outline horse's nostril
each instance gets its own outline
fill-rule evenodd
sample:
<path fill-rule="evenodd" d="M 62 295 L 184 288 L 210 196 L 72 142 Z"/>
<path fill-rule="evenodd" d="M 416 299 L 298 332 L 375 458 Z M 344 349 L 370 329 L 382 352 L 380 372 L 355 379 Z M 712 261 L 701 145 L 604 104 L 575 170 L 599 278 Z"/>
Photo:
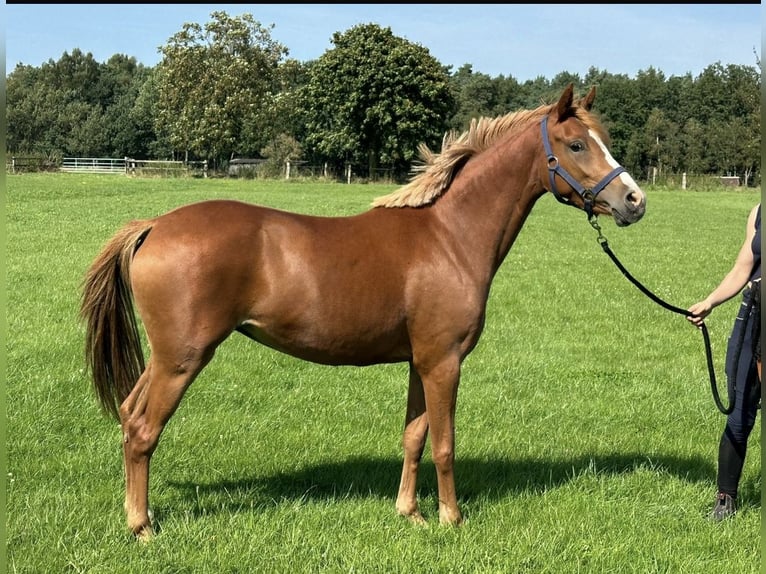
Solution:
<path fill-rule="evenodd" d="M 641 205 L 642 199 L 640 195 L 633 191 L 632 191 L 627 194 L 626 199 L 626 203 L 637 207 Z"/>

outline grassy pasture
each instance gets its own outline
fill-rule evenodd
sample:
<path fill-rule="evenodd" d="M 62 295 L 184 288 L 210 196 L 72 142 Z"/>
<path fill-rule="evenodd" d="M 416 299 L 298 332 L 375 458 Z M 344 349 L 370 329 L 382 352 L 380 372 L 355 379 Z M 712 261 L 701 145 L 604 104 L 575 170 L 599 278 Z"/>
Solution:
<path fill-rule="evenodd" d="M 83 367 L 83 327 L 78 321 L 79 287 L 84 271 L 108 237 L 127 219 L 154 215 L 195 200 L 230 197 L 306 213 L 338 215 L 358 213 L 392 186 L 214 180 L 129 179 L 119 176 L 29 175 L 7 177 L 7 538 L 8 573 L 295 573 L 299 572 L 662 573 L 758 572 L 760 564 L 761 486 L 760 421 L 753 433 L 741 487 L 739 514 L 730 521 L 714 525 L 705 519 L 714 496 L 717 443 L 724 421 L 710 394 L 701 336 L 683 318 L 658 307 L 632 286 L 603 254 L 584 215 L 545 196 L 538 203 L 493 283 L 482 340 L 464 365 L 457 412 L 456 476 L 458 495 L 467 522 L 460 528 L 439 527 L 434 469 L 427 448 L 418 484 L 422 510 L 431 526 L 417 528 L 395 514 L 406 391 L 406 364 L 359 368 L 316 366 L 275 352 L 234 334 L 190 389 L 164 433 L 153 461 L 149 498 L 160 532 L 148 546 L 134 543 L 125 526 L 119 425 L 100 414 Z M 747 212 L 761 197 L 752 191 L 697 193 L 650 189 L 647 214 L 637 225 L 620 230 L 602 217 L 601 224 L 613 250 L 635 276 L 666 301 L 684 308 L 707 294 L 728 270 L 742 240 Z M 720 383 L 726 342 L 739 299 L 718 308 L 708 320 Z"/>

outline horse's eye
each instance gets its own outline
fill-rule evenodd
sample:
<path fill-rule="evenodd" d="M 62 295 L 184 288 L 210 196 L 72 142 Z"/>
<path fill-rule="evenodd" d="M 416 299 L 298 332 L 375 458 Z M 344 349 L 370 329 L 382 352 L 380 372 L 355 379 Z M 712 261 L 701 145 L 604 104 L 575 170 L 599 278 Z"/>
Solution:
<path fill-rule="evenodd" d="M 580 141 L 575 141 L 571 143 L 570 142 L 569 148 L 574 152 L 581 152 L 585 150 L 585 148 L 584 144 Z"/>

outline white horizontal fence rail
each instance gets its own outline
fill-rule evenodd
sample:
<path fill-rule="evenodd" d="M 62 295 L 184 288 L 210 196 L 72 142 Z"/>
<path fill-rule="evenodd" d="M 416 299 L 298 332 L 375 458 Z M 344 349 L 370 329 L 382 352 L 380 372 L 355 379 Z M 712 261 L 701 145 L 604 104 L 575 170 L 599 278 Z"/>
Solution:
<path fill-rule="evenodd" d="M 64 157 L 60 169 L 65 172 L 82 173 L 126 174 L 126 163 L 125 159 L 113 158 L 86 158 Z"/>
<path fill-rule="evenodd" d="M 208 166 L 206 161 L 191 161 L 141 160 L 127 157 L 121 158 L 92 158 L 64 157 L 61 163 L 60 170 L 64 172 L 77 173 L 137 175 L 152 176 L 186 176 L 197 174 L 207 177 Z"/>

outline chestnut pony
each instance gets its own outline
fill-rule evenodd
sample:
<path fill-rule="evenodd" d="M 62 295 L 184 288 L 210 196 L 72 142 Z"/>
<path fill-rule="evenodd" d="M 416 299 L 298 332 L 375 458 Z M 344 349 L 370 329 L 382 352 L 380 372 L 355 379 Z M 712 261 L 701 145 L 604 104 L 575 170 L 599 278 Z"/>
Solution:
<path fill-rule="evenodd" d="M 440 154 L 421 146 L 422 163 L 405 186 L 376 200 L 368 211 L 348 217 L 321 217 L 297 214 L 235 201 L 213 200 L 187 205 L 151 219 L 129 222 L 111 238 L 86 272 L 80 312 L 86 324 L 86 358 L 102 408 L 120 418 L 126 482 L 125 510 L 129 529 L 142 540 L 153 534 L 148 505 L 149 465 L 161 433 L 192 382 L 213 357 L 216 348 L 234 331 L 295 357 L 329 366 L 409 362 L 409 385 L 403 435 L 403 466 L 396 504 L 398 514 L 423 522 L 416 497 L 416 478 L 428 432 L 438 481 L 439 522 L 461 523 L 453 476 L 455 408 L 462 362 L 474 348 L 483 329 L 490 284 L 536 202 L 548 190 L 563 203 L 588 211 L 588 215 L 611 215 L 619 227 L 638 221 L 645 212 L 645 194 L 607 151 L 605 131 L 591 111 L 596 89 L 576 100 L 570 84 L 555 103 L 498 117 L 473 120 L 467 132 L 446 134 Z M 142 320 L 150 350 L 148 362 L 144 365 L 135 311 Z"/>

